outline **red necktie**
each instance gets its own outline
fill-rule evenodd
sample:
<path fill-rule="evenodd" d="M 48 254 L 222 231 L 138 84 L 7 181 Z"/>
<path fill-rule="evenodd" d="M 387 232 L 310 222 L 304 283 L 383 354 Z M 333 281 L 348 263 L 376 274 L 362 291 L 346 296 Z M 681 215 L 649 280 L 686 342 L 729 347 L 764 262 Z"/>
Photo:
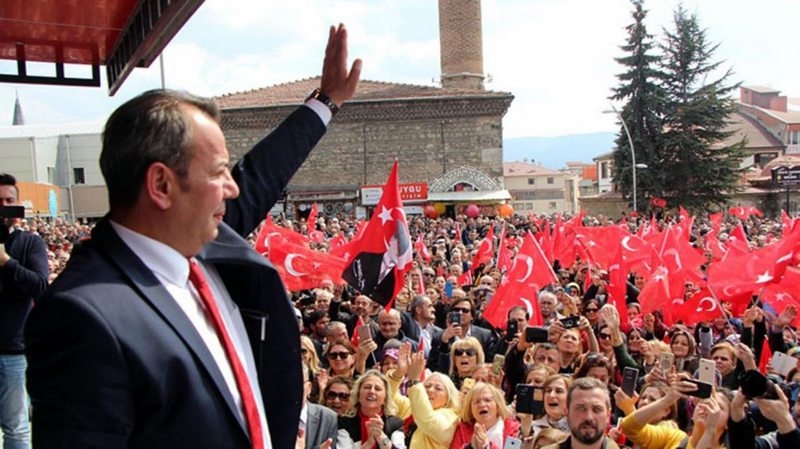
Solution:
<path fill-rule="evenodd" d="M 254 395 L 248 378 L 243 365 L 236 351 L 229 334 L 226 329 L 215 300 L 201 267 L 194 261 L 190 260 L 190 268 L 189 279 L 196 289 L 206 309 L 208 315 L 224 348 L 232 369 L 240 394 L 254 449 L 264 449 L 263 437 L 260 417 Z"/>

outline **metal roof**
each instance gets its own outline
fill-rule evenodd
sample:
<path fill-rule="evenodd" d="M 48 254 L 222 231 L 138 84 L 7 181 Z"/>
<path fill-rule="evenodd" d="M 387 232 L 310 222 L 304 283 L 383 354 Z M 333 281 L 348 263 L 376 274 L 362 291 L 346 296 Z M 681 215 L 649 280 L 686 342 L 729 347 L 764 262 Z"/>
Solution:
<path fill-rule="evenodd" d="M 100 122 L 94 123 L 51 124 L 0 126 L 0 138 L 4 139 L 19 138 L 39 138 L 54 137 L 64 135 L 101 134 L 103 129 L 104 124 Z"/>
<path fill-rule="evenodd" d="M 110 93 L 112 96 L 135 67 L 148 67 L 203 2 L 203 0 L 1 0 L 0 5 L 0 59 L 17 61 L 17 73 L 0 75 L 0 82 L 86 86 L 100 86 L 99 66 L 105 65 Z M 43 62 L 55 64 L 54 76 L 34 76 L 27 73 L 27 62 Z M 92 78 L 71 77 L 65 73 L 65 64 L 82 64 L 92 66 Z"/>

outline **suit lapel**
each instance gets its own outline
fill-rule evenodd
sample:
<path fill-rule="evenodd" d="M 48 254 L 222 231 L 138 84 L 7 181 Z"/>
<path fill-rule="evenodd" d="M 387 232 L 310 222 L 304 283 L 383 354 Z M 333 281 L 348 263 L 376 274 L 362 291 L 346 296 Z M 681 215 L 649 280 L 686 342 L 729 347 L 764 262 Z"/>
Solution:
<path fill-rule="evenodd" d="M 245 431 L 247 425 L 242 419 L 225 381 L 216 362 L 194 326 L 186 315 L 166 289 L 155 276 L 118 236 L 107 220 L 102 220 L 95 228 L 92 233 L 92 239 L 98 250 L 107 253 L 112 264 L 116 265 L 122 274 L 128 278 L 134 290 L 138 291 L 141 298 L 150 305 L 154 310 L 175 332 L 185 344 L 188 350 L 192 352 L 213 381 L 231 412 Z"/>
<path fill-rule="evenodd" d="M 318 441 L 320 430 L 321 432 L 320 423 L 321 413 L 319 409 L 315 407 L 313 407 L 309 403 L 307 410 L 308 410 L 306 428 L 306 449 L 313 449 L 313 443 Z"/>

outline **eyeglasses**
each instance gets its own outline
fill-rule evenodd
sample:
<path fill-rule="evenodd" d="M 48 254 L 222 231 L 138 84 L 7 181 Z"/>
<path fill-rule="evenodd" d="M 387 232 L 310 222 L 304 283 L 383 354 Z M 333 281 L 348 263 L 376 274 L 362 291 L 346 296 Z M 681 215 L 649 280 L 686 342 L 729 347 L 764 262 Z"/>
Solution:
<path fill-rule="evenodd" d="M 309 350 L 305 348 L 301 348 L 300 350 L 301 354 L 306 354 L 310 351 Z"/>
<path fill-rule="evenodd" d="M 327 358 L 331 360 L 339 359 L 344 360 L 348 358 L 351 354 L 352 353 L 346 352 L 332 352 L 327 354 Z"/>
<path fill-rule="evenodd" d="M 342 401 L 346 401 L 349 399 L 350 395 L 349 393 L 343 392 L 339 393 L 332 391 L 328 391 L 325 396 L 327 400 L 333 400 L 338 399 Z"/>
<path fill-rule="evenodd" d="M 470 356 L 475 356 L 477 352 L 473 349 L 454 349 L 453 351 L 455 356 L 465 356 L 463 355 Z"/>
<path fill-rule="evenodd" d="M 609 334 L 604 333 L 600 333 L 598 336 L 598 338 L 602 340 L 611 339 L 611 335 Z"/>
<path fill-rule="evenodd" d="M 471 309 L 467 308 L 453 308 L 452 311 L 459 312 L 463 314 L 467 314 L 471 313 Z"/>
<path fill-rule="evenodd" d="M 589 313 L 597 313 L 599 309 L 595 308 L 588 308 L 584 310 L 586 311 L 584 312 Z"/>

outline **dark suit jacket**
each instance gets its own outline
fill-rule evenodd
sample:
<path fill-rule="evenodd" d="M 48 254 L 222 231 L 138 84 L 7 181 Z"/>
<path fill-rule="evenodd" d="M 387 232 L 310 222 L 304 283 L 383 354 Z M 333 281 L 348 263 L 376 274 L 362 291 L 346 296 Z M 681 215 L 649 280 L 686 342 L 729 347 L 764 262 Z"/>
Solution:
<path fill-rule="evenodd" d="M 308 403 L 308 414 L 306 426 L 306 449 L 318 449 L 321 444 L 329 438 L 334 442 L 331 447 L 335 448 L 337 443 L 338 423 L 338 416 L 334 411 L 324 406 Z"/>
<path fill-rule="evenodd" d="M 251 448 L 251 443 L 225 383 L 209 351 L 185 314 L 147 266 L 126 246 L 105 218 L 94 229 L 91 240 L 76 246 L 67 268 L 38 302 L 27 323 L 28 389 L 36 412 L 33 418 L 33 443 L 36 448 Z M 302 106 L 237 164 L 233 172 L 240 186 L 240 198 L 228 203 L 228 214 L 217 238 L 205 246 L 197 258 L 215 267 L 241 314 L 250 341 L 273 446 L 279 448 L 294 447 L 302 397 L 298 328 L 294 312 L 276 270 L 241 237 L 255 228 L 325 130 L 319 118 L 309 109 Z"/>

